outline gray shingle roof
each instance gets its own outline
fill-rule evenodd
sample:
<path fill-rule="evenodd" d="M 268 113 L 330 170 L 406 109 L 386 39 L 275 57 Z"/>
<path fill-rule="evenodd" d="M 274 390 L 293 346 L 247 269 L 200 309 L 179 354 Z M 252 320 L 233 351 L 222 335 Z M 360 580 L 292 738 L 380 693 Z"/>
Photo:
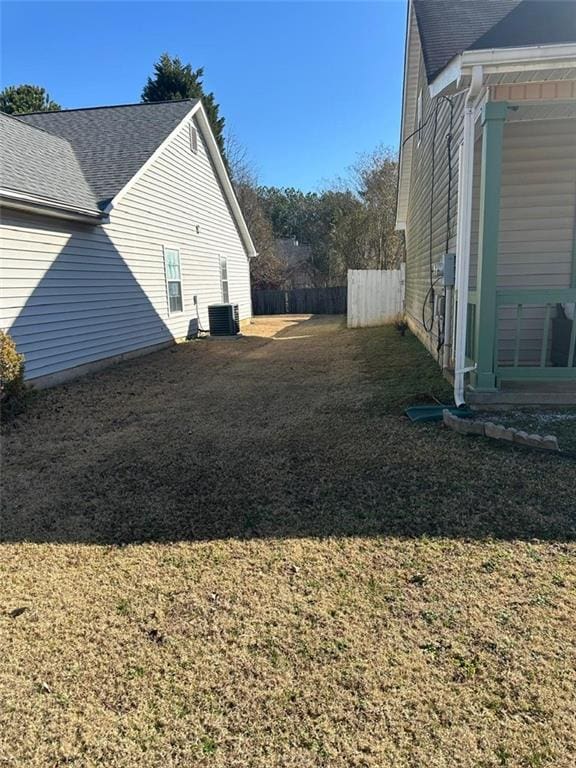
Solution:
<path fill-rule="evenodd" d="M 101 208 L 121 190 L 185 116 L 197 104 L 196 100 L 177 101 L 101 107 L 55 112 L 31 113 L 17 116 L 23 121 L 67 141 L 72 147 L 82 170 L 96 197 Z"/>
<path fill-rule="evenodd" d="M 472 45 L 471 49 L 486 49 L 503 47 L 567 43 L 576 42 L 576 0 L 523 0 L 520 4 L 495 25 Z"/>
<path fill-rule="evenodd" d="M 97 200 L 82 171 L 72 148 L 68 142 L 58 137 L 29 125 L 14 117 L 0 113 L 1 153 L 0 178 L 0 186 L 12 191 L 30 194 L 56 203 L 98 211 Z"/>
<path fill-rule="evenodd" d="M 432 81 L 453 58 L 465 50 L 576 42 L 576 3 L 572 0 L 414 0 L 414 7 L 418 24 L 428 82 Z"/>

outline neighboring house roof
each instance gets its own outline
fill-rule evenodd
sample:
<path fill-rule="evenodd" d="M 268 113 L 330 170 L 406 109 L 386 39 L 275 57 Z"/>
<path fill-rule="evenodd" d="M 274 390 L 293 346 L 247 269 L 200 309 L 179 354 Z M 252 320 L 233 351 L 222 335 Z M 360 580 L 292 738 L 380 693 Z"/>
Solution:
<path fill-rule="evenodd" d="M 0 186 L 4 189 L 14 193 L 23 193 L 32 197 L 68 207 L 81 208 L 94 212 L 98 212 L 97 200 L 81 169 L 77 158 L 70 144 L 61 138 L 27 124 L 15 117 L 0 113 L 1 149 Z"/>
<path fill-rule="evenodd" d="M 51 112 L 29 113 L 18 116 L 20 120 L 66 140 L 73 148 L 80 165 L 102 208 L 124 187 L 162 143 L 197 104 L 197 100 L 176 101 L 89 108 Z"/>
<path fill-rule="evenodd" d="M 413 0 L 428 82 L 432 82 L 436 77 L 455 56 L 467 50 L 490 49 L 575 42 L 576 38 L 576 11 L 574 3 L 569 0 Z"/>
<path fill-rule="evenodd" d="M 200 100 L 185 100 L 77 109 L 52 112 L 26 113 L 15 118 L 3 115 L 0 124 L 0 163 L 5 171 L 0 193 L 6 204 L 14 207 L 33 206 L 36 210 L 40 204 L 46 214 L 67 216 L 79 214 L 82 218 L 104 217 L 153 162 L 181 125 L 194 118 L 204 139 L 214 169 L 249 256 L 256 256 L 256 251 L 233 189 L 227 170 Z"/>

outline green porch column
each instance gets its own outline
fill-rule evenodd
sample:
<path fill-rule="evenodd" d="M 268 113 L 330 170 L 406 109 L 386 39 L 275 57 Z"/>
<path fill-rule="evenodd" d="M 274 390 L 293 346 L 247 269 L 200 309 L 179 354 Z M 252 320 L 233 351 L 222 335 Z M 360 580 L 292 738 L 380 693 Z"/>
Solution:
<path fill-rule="evenodd" d="M 496 292 L 500 215 L 500 199 L 503 128 L 507 113 L 507 102 L 487 102 L 483 108 L 482 119 L 483 137 L 481 171 L 478 250 L 477 279 L 476 334 L 476 362 L 475 389 L 488 391 L 496 389 L 495 365 L 496 355 Z"/>

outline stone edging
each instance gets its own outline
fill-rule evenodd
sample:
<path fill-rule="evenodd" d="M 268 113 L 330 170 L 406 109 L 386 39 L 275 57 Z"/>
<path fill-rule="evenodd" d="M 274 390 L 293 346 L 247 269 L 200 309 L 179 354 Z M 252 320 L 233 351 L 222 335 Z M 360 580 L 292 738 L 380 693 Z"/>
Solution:
<path fill-rule="evenodd" d="M 494 423 L 489 421 L 485 422 L 459 418 L 446 409 L 443 410 L 443 421 L 446 426 L 461 434 L 479 435 L 494 439 L 504 440 L 521 445 L 548 450 L 559 451 L 559 446 L 557 437 L 553 435 L 545 435 L 529 434 L 524 431 Z"/>

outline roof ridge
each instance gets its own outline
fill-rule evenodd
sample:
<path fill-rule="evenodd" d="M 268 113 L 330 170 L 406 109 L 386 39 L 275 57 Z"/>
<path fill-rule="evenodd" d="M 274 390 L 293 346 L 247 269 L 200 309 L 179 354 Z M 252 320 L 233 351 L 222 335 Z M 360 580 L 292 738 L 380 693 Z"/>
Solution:
<path fill-rule="evenodd" d="M 48 135 L 59 139 L 69 144 L 67 140 L 45 129 L 28 122 L 20 119 L 17 115 L 12 114 L 3 112 L 0 111 L 0 115 L 11 119 L 16 121 L 20 124 L 30 129 L 40 131 Z M 39 113 L 18 113 L 18 115 L 27 114 L 41 114 Z"/>
<path fill-rule="evenodd" d="M 84 107 L 47 111 L 44 110 L 32 112 L 18 113 L 25 116 L 34 115 L 42 115 L 97 110 L 142 106 L 149 106 L 180 103 L 188 102 L 193 103 L 200 101 L 200 99 L 194 98 L 189 98 L 187 99 L 178 99 L 150 102 L 142 102 L 107 105 L 103 105 L 88 107 Z"/>

